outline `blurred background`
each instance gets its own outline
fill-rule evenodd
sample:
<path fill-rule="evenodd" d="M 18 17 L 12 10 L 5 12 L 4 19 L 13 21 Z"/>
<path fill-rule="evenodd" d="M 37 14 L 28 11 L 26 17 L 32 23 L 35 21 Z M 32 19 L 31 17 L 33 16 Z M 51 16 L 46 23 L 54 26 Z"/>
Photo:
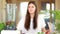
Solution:
<path fill-rule="evenodd" d="M 37 8 L 39 12 L 39 13 L 42 17 L 43 18 L 44 18 L 46 24 L 45 28 L 48 32 L 49 30 L 53 33 L 56 34 L 60 32 L 60 26 L 59 28 L 60 24 L 60 3 L 59 5 L 60 1 L 60 0 L 4 0 L 0 0 L 0 31 L 5 30 L 16 30 L 16 27 L 20 19 L 26 15 L 27 8 L 28 4 L 29 1 L 35 1 L 37 5 L 38 8 Z"/>

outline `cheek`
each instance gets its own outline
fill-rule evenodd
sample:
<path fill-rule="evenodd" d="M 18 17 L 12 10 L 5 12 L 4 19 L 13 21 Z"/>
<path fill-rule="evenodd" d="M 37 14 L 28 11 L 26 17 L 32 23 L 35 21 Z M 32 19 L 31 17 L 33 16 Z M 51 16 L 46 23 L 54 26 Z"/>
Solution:
<path fill-rule="evenodd" d="M 34 13 L 35 12 L 35 8 L 32 8 L 32 11 L 30 12 Z"/>
<path fill-rule="evenodd" d="M 34 8 L 31 9 L 35 12 L 36 9 Z"/>

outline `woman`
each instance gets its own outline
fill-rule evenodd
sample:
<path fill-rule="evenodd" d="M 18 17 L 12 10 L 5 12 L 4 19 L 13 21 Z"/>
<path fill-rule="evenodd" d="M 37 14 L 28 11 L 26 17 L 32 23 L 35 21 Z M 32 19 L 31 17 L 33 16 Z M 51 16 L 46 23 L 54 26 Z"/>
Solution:
<path fill-rule="evenodd" d="M 43 18 L 42 17 L 38 15 L 37 7 L 34 1 L 30 1 L 28 4 L 27 12 L 26 17 L 21 19 L 17 26 L 17 29 L 21 31 L 23 32 L 21 33 L 30 34 L 38 34 L 36 33 L 41 32 L 41 28 L 42 30 L 45 26 L 45 23 Z"/>

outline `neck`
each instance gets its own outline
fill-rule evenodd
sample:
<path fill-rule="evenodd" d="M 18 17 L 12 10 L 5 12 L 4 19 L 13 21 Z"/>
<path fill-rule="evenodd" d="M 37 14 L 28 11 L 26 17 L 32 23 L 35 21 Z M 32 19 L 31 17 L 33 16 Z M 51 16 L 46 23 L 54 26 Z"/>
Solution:
<path fill-rule="evenodd" d="M 34 18 L 34 14 L 30 14 L 30 17 L 33 18 Z"/>

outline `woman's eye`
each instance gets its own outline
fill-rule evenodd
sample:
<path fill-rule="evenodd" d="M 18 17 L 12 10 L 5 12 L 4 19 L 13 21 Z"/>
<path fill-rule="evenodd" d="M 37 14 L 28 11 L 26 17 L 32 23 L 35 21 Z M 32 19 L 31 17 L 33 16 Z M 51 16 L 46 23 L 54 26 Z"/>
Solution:
<path fill-rule="evenodd" d="M 31 7 L 34 8 L 34 6 Z"/>
<path fill-rule="evenodd" d="M 28 6 L 28 8 L 34 8 L 34 6 Z"/>

